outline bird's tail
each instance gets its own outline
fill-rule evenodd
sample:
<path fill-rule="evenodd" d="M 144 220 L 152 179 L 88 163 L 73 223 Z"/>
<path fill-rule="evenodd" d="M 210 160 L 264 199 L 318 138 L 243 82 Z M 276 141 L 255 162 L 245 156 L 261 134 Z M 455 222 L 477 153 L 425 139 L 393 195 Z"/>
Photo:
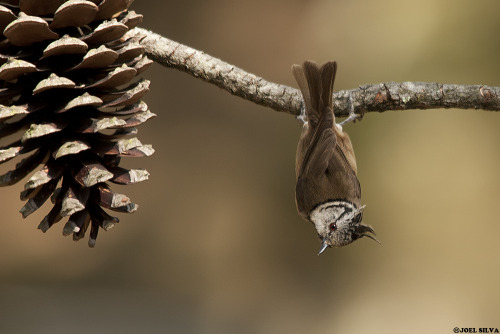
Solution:
<path fill-rule="evenodd" d="M 333 103 L 332 98 L 334 82 L 337 68 L 336 62 L 332 61 L 324 64 L 320 67 L 317 63 L 310 61 L 305 61 L 302 66 L 298 65 L 293 65 L 292 70 L 293 73 L 302 93 L 305 105 L 305 109 L 308 122 L 312 123 L 312 125 L 317 124 L 323 113 L 333 113 Z"/>

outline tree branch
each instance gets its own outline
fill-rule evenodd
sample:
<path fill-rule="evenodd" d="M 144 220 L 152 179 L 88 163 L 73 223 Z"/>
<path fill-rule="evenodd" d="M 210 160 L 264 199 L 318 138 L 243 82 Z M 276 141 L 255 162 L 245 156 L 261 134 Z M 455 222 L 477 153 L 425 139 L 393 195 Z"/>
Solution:
<path fill-rule="evenodd" d="M 216 85 L 232 94 L 278 111 L 283 111 L 296 116 L 300 114 L 302 103 L 302 97 L 300 91 L 291 87 L 266 81 L 262 78 L 234 66 L 200 51 L 173 41 L 147 30 L 140 28 L 135 28 L 132 33 L 146 36 L 140 41 L 149 58 L 164 66 L 179 69 L 201 79 Z M 493 87 L 482 85 L 462 85 L 416 82 L 406 82 L 400 83 L 391 82 L 386 83 L 366 85 L 350 90 L 342 90 L 334 93 L 334 108 L 336 116 L 347 116 L 352 107 L 357 114 L 377 111 L 419 109 L 454 108 L 463 109 L 479 109 L 495 111 L 500 111 L 500 87 Z"/>

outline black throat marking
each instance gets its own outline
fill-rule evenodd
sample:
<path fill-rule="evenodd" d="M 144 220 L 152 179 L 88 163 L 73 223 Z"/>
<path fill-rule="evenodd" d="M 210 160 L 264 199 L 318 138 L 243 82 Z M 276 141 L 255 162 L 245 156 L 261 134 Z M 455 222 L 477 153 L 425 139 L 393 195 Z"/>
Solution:
<path fill-rule="evenodd" d="M 355 217 L 359 215 L 363 207 L 359 208 L 352 203 L 344 200 L 333 200 L 335 201 L 330 201 L 317 206 L 316 208 L 312 210 L 309 216 L 310 221 L 314 223 L 317 231 L 321 235 L 326 235 L 329 231 L 328 229 L 330 224 L 334 222 L 343 222 L 351 221 L 355 220 Z"/>

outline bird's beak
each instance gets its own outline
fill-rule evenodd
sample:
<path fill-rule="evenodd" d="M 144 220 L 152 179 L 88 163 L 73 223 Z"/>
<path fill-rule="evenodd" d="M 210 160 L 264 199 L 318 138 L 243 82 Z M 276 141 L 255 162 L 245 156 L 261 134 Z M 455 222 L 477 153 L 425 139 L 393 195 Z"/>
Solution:
<path fill-rule="evenodd" d="M 320 249 L 318 253 L 318 256 L 328 248 L 328 243 L 327 245 L 326 239 L 323 239 Z"/>

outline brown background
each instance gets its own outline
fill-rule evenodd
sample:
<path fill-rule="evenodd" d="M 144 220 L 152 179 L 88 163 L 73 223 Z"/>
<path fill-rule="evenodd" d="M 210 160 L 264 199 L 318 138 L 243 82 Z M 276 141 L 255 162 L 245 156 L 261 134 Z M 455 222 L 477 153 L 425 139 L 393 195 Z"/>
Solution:
<path fill-rule="evenodd" d="M 139 139 L 157 149 L 153 157 L 126 162 L 129 167 L 146 167 L 152 174 L 148 183 L 116 189 L 131 196 L 141 206 L 135 215 L 121 215 L 120 225 L 108 232 L 101 231 L 94 250 L 61 236 L 62 223 L 43 234 L 35 228 L 49 209 L 47 205 L 24 221 L 17 211 L 23 204 L 17 197 L 24 183 L 0 189 L 2 218 L 0 242 L 0 333 L 111 333 L 451 333 L 454 327 L 499 327 L 500 277 L 499 211 L 500 199 L 500 114 L 485 111 L 433 110 L 367 114 L 362 122 L 346 126 L 355 147 L 366 210 L 363 220 L 374 227 L 382 246 L 365 239 L 341 249 L 329 249 L 320 257 L 316 256 L 319 244 L 314 227 L 298 218 L 294 202 L 294 153 L 301 127 L 292 116 L 254 105 L 183 73 L 155 65 L 144 75 L 153 82 L 146 101 L 158 117 L 140 127 Z M 347 1 L 136 1 L 131 7 L 146 16 L 143 26 L 273 81 L 295 86 L 289 67 L 308 58 L 321 62 L 335 58 L 340 63 L 335 90 L 388 81 L 432 81 L 451 83 L 500 85 L 498 0 Z"/>

